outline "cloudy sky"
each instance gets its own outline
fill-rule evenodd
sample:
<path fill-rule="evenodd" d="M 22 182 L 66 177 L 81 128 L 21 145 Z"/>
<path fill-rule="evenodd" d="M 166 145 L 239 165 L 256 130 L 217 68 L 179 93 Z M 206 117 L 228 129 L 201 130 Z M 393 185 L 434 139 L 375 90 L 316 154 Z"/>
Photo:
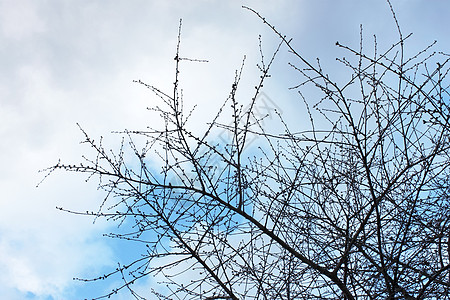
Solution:
<path fill-rule="evenodd" d="M 75 210 L 96 210 L 102 195 L 97 192 L 95 182 L 86 183 L 83 176 L 55 172 L 36 189 L 45 174 L 38 171 L 54 164 L 60 158 L 66 162 L 77 162 L 86 149 L 78 143 L 83 139 L 76 122 L 93 136 L 108 135 L 112 130 L 143 129 L 154 122 L 146 109 L 156 99 L 150 92 L 131 81 L 139 79 L 169 92 L 173 81 L 174 58 L 179 19 L 183 18 L 182 56 L 209 60 L 207 64 L 189 64 L 183 66 L 181 77 L 187 106 L 198 104 L 200 112 L 211 112 L 225 100 L 237 69 L 246 54 L 248 61 L 244 70 L 243 89 L 253 87 L 259 78 L 255 65 L 259 58 L 258 35 L 262 36 L 263 48 L 269 52 L 276 46 L 277 41 L 273 34 L 256 16 L 240 7 L 243 3 L 257 10 L 293 40 L 297 49 L 309 59 L 320 57 L 333 68 L 334 58 L 343 54 L 336 49 L 335 41 L 358 47 L 359 25 L 363 24 L 368 41 L 376 33 L 380 46 L 393 44 L 397 36 L 388 5 L 382 0 L 240 1 L 201 0 L 197 1 L 117 0 L 0 0 L 0 271 L 0 294 L 3 299 L 76 299 L 95 296 L 113 286 L 113 281 L 94 286 L 71 280 L 75 277 L 99 275 L 130 254 L 134 249 L 102 237 L 103 233 L 110 231 L 114 225 L 101 222 L 93 224 L 91 218 L 69 215 L 56 210 L 55 205 Z M 437 49 L 450 52 L 450 42 L 446 31 L 450 28 L 450 2 L 442 0 L 392 0 L 404 33 L 414 32 L 409 45 L 413 52 L 437 39 Z M 286 90 L 297 81 L 286 65 L 290 55 L 284 49 L 264 93 L 282 108 L 288 118 L 295 118 L 295 93 Z M 141 289 L 156 284 L 149 279 Z M 199 117 L 198 128 L 203 124 Z"/>

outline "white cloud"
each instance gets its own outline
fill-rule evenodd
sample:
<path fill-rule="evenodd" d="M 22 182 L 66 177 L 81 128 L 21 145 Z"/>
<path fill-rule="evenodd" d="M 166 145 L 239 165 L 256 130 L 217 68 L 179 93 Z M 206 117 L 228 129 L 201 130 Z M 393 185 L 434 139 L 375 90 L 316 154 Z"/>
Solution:
<path fill-rule="evenodd" d="M 44 32 L 46 28 L 45 23 L 39 15 L 37 1 L 24 0 L 8 1 L 2 0 L 0 3 L 0 31 L 4 37 L 16 40 L 27 38 L 35 34 Z"/>

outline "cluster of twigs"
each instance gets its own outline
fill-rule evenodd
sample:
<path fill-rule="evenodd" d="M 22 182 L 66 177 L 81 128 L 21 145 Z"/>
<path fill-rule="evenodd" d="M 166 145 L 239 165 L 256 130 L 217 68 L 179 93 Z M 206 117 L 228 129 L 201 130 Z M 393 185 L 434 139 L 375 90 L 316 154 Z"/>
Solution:
<path fill-rule="evenodd" d="M 98 212 L 86 213 L 118 222 L 131 231 L 115 233 L 112 237 L 145 243 L 147 251 L 138 259 L 94 280 L 105 279 L 114 275 L 122 276 L 123 284 L 109 294 L 97 298 L 108 297 L 123 289 L 128 289 L 136 299 L 144 299 L 131 287 L 142 278 L 154 275 L 166 288 L 166 295 L 155 287 L 147 289 L 149 294 L 168 299 L 376 299 L 448 299 L 450 287 L 450 209 L 449 205 L 450 155 L 450 103 L 448 89 L 448 54 L 432 52 L 431 46 L 411 57 L 403 57 L 409 36 L 404 38 L 397 23 L 399 42 L 379 53 L 375 39 L 372 56 L 364 53 L 362 36 L 359 50 L 339 44 L 352 58 L 339 60 L 348 72 L 348 81 L 340 84 L 324 71 L 319 62 L 313 63 L 304 58 L 278 30 L 256 12 L 252 11 L 280 37 L 280 44 L 268 62 L 262 56 L 261 76 L 248 110 L 243 110 L 236 97 L 242 70 L 237 72 L 228 98 L 216 116 L 201 134 L 189 131 L 191 112 L 184 111 L 179 78 L 181 57 L 179 32 L 173 93 L 167 93 L 138 80 L 160 98 L 161 104 L 153 108 L 164 120 L 164 128 L 141 131 L 125 132 L 119 152 L 108 151 L 85 132 L 85 141 L 96 155 L 79 165 L 57 164 L 51 168 L 86 173 L 99 178 L 99 186 L 107 195 Z M 282 130 L 277 134 L 267 133 L 260 118 L 254 114 L 254 107 L 280 46 L 286 47 L 296 60 L 291 65 L 299 74 L 298 96 L 310 116 L 310 130 L 296 133 L 281 119 Z M 232 106 L 232 122 L 227 126 L 218 121 L 226 106 Z M 249 138 L 256 135 L 261 141 L 251 156 L 245 154 Z M 217 129 L 228 130 L 228 143 L 217 143 L 212 133 Z M 319 100 L 305 99 L 302 89 L 315 88 Z"/>

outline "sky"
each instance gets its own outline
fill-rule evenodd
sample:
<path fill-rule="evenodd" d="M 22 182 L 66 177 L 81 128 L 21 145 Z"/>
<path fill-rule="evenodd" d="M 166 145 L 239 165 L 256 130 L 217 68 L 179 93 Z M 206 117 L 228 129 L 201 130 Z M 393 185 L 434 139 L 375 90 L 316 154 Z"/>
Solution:
<path fill-rule="evenodd" d="M 0 294 L 3 299 L 82 299 L 96 296 L 114 286 L 115 281 L 106 281 L 95 286 L 72 280 L 73 277 L 96 276 L 116 266 L 117 262 L 137 254 L 135 247 L 105 238 L 101 235 L 114 229 L 115 224 L 99 221 L 94 224 L 92 218 L 72 215 L 56 210 L 56 206 L 83 211 L 96 209 L 103 198 L 94 181 L 85 183 L 85 176 L 56 172 L 35 188 L 45 175 L 41 170 L 53 165 L 60 159 L 65 162 L 77 162 L 88 149 L 79 144 L 83 137 L 76 124 L 80 124 L 93 137 L 105 136 L 108 143 L 113 146 L 119 141 L 110 131 L 126 129 L 143 129 L 157 122 L 146 109 L 156 100 L 150 91 L 132 82 L 139 79 L 169 92 L 173 82 L 175 53 L 179 19 L 183 19 L 181 56 L 208 60 L 208 63 L 184 63 L 180 73 L 186 106 L 198 105 L 197 116 L 211 115 L 226 98 L 237 70 L 246 54 L 241 99 L 245 103 L 258 79 L 256 64 L 259 59 L 258 36 L 261 35 L 263 48 L 268 57 L 278 43 L 276 37 L 256 16 L 240 7 L 246 5 L 258 11 L 282 32 L 293 39 L 292 44 L 308 59 L 319 57 L 332 70 L 336 67 L 335 57 L 344 55 L 335 45 L 336 41 L 358 48 L 360 23 L 369 42 L 376 33 L 380 47 L 391 45 L 398 37 L 387 3 L 382 0 L 340 0 L 221 1 L 207 0 L 192 1 L 44 0 L 0 0 L 0 175 Z M 442 0 L 391 0 L 404 34 L 414 33 L 408 45 L 413 53 L 438 39 L 437 49 L 448 53 L 450 48 L 447 30 L 450 26 L 450 2 Z M 286 65 L 292 58 L 284 47 L 275 64 L 272 76 L 265 86 L 264 93 L 271 103 L 280 107 L 287 120 L 298 120 L 295 93 L 287 89 L 297 83 L 295 75 Z M 198 131 L 203 128 L 205 118 L 198 117 L 193 125 Z M 138 287 L 143 290 L 156 284 L 150 279 Z M 122 294 L 116 299 L 128 299 L 128 294 Z"/>

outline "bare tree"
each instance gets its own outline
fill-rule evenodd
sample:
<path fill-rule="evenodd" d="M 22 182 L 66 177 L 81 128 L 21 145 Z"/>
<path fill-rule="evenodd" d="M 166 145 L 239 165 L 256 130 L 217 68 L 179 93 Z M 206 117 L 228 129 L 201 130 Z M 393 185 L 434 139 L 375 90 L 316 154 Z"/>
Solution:
<path fill-rule="evenodd" d="M 450 210 L 449 206 L 450 154 L 448 71 L 449 54 L 432 51 L 434 43 L 411 57 L 403 56 L 410 36 L 404 36 L 397 23 L 399 41 L 382 51 L 374 38 L 371 54 L 365 52 L 362 29 L 359 50 L 337 43 L 337 47 L 349 53 L 352 59 L 338 59 L 349 77 L 337 80 L 323 70 L 319 60 L 310 63 L 293 47 L 291 41 L 254 10 L 244 7 L 259 17 L 281 40 L 269 60 L 261 54 L 260 78 L 249 106 L 244 109 L 235 94 L 240 87 L 241 69 L 237 71 L 229 96 L 218 113 L 208 124 L 204 132 L 198 133 L 190 131 L 191 112 L 184 109 L 179 77 L 182 62 L 195 60 L 182 57 L 180 49 L 181 23 L 175 59 L 175 80 L 172 93 L 167 93 L 154 86 L 136 81 L 156 94 L 161 103 L 152 108 L 164 121 L 164 127 L 140 131 L 123 131 L 124 140 L 117 151 L 107 150 L 85 132 L 85 142 L 94 153 L 78 165 L 58 163 L 48 170 L 64 169 L 99 178 L 99 188 L 107 192 L 98 212 L 82 213 L 121 223 L 124 229 L 108 236 L 144 243 L 147 249 L 140 259 L 121 265 L 110 273 L 90 280 L 102 280 L 119 274 L 124 282 L 109 294 L 96 298 L 105 298 L 127 288 L 136 299 L 145 299 L 132 288 L 135 282 L 147 276 L 162 278 L 168 294 L 149 288 L 148 294 L 164 299 L 447 299 L 450 289 Z M 281 131 L 273 132 L 264 127 L 264 115 L 255 113 L 265 80 L 278 52 L 285 49 L 292 53 L 294 62 L 290 65 L 298 74 L 298 85 L 291 89 L 298 90 L 299 108 L 308 111 L 310 129 L 295 133 L 278 112 Z M 231 123 L 219 122 L 229 106 L 232 111 Z M 218 141 L 217 132 L 227 131 L 226 137 Z M 315 100 L 305 97 L 311 90 L 315 91 Z M 258 144 L 248 142 L 258 136 Z M 154 167 L 159 158 L 161 167 Z"/>

